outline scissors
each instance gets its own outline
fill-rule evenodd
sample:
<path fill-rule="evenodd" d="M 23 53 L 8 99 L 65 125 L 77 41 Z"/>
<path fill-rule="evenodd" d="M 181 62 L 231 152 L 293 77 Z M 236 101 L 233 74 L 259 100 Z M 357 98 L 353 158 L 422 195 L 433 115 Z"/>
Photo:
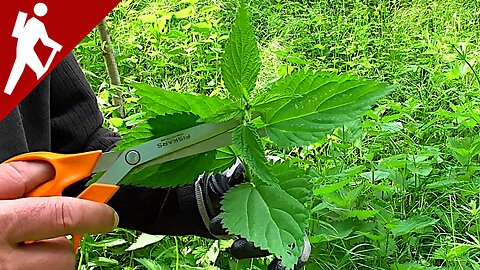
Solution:
<path fill-rule="evenodd" d="M 238 121 L 233 120 L 228 122 L 218 123 L 205 123 L 154 139 L 122 151 L 102 153 L 100 150 L 76 154 L 60 154 L 48 152 L 35 152 L 23 154 L 9 159 L 5 163 L 20 161 L 43 161 L 48 162 L 54 167 L 55 177 L 51 180 L 42 184 L 25 196 L 27 197 L 38 197 L 61 196 L 64 189 L 94 174 L 103 173 L 95 182 L 87 187 L 77 198 L 103 203 L 108 202 L 119 189 L 119 184 L 122 180 L 132 169 L 146 167 L 206 152 L 227 146 L 232 143 L 232 129 L 239 125 Z M 75 251 L 79 247 L 82 236 L 73 236 Z"/>

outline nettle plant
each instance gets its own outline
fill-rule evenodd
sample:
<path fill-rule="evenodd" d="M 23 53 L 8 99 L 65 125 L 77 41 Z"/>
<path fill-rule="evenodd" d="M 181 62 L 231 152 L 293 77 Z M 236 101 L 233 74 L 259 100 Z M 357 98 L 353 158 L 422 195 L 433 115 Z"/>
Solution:
<path fill-rule="evenodd" d="M 154 187 L 172 187 L 193 183 L 202 172 L 220 172 L 233 164 L 238 156 L 246 167 L 247 182 L 232 188 L 224 197 L 222 205 L 223 226 L 232 234 L 243 237 L 282 260 L 288 268 L 293 268 L 301 252 L 308 229 L 309 213 L 305 205 L 310 199 L 310 173 L 287 162 L 273 164 L 267 160 L 259 131 L 273 144 L 281 148 L 300 147 L 314 143 L 335 129 L 353 122 L 370 107 L 375 100 L 389 93 L 392 88 L 385 84 L 349 76 L 309 71 L 302 71 L 287 75 L 261 89 L 256 88 L 257 77 L 261 67 L 260 55 L 245 5 L 241 2 L 222 60 L 221 70 L 229 98 L 225 99 L 195 94 L 173 92 L 141 84 L 133 84 L 140 98 L 140 102 L 145 112 L 145 122 L 124 134 L 124 139 L 118 148 L 124 149 L 145 141 L 204 123 L 239 120 L 232 134 L 233 146 L 133 171 L 121 184 Z"/>

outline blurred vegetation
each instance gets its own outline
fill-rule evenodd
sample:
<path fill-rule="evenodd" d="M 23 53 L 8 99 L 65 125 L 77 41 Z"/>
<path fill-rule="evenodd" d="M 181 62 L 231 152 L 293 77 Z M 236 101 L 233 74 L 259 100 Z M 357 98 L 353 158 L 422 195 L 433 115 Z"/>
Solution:
<path fill-rule="evenodd" d="M 350 73 L 394 84 L 398 87 L 393 94 L 382 100 L 366 114 L 358 125 L 338 130 L 314 145 L 282 152 L 272 148 L 267 154 L 297 158 L 299 164 L 313 170 L 318 176 L 312 180 L 316 197 L 310 204 L 312 210 L 310 235 L 314 248 L 308 269 L 480 269 L 480 178 L 480 145 L 479 126 L 480 122 L 478 64 L 480 57 L 480 2 L 476 0 L 368 0 L 314 0 L 308 1 L 250 0 L 249 5 L 265 68 L 261 72 L 260 85 L 300 69 L 322 70 L 339 73 Z M 123 95 L 127 117 L 121 120 L 111 102 L 114 90 L 110 87 L 102 57 L 98 35 L 95 30 L 76 48 L 75 53 L 99 98 L 99 103 L 107 119 L 106 126 L 113 129 L 124 129 L 133 126 L 141 110 L 137 103 L 138 97 L 128 84 L 132 82 L 143 82 L 175 91 L 220 95 L 226 95 L 219 68 L 224 42 L 228 36 L 236 5 L 234 0 L 125 0 L 107 17 L 123 84 Z M 109 235 L 86 238 L 84 242 L 79 269 L 265 269 L 269 259 L 238 261 L 231 259 L 225 249 L 229 242 L 207 240 L 194 237 L 166 237 L 160 240 L 147 235 L 142 238 L 158 242 L 133 251 L 124 251 L 141 234 L 121 229 Z"/>

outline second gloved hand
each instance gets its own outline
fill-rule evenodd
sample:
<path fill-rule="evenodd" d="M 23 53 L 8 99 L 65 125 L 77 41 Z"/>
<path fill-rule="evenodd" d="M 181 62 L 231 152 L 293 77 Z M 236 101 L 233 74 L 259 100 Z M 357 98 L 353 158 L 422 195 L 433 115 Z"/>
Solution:
<path fill-rule="evenodd" d="M 219 174 L 204 174 L 199 177 L 195 184 L 195 195 L 200 213 L 205 224 L 213 236 L 219 239 L 231 239 L 222 224 L 222 218 L 219 216 L 221 212 L 221 202 L 225 193 L 234 186 L 245 182 L 244 173 L 244 166 L 237 158 L 237 162 L 230 168 L 224 172 Z M 254 244 L 243 238 L 238 238 L 232 245 L 230 249 L 231 255 L 237 259 L 258 258 L 270 255 L 268 251 L 262 250 L 254 246 Z M 305 265 L 310 255 L 311 247 L 307 237 L 305 237 L 304 246 L 300 257 L 297 264 L 295 265 L 295 269 L 300 269 Z M 268 270 L 284 270 L 285 268 L 280 259 L 274 259 L 269 265 Z"/>

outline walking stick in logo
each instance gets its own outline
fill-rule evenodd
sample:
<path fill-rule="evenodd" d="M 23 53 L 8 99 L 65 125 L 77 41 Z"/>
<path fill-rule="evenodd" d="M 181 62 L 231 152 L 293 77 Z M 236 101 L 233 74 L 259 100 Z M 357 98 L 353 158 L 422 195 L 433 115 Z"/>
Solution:
<path fill-rule="evenodd" d="M 5 94 L 11 95 L 24 71 L 26 66 L 29 66 L 35 73 L 38 80 L 46 73 L 53 61 L 57 52 L 61 50 L 62 46 L 50 38 L 47 33 L 45 26 L 40 20 L 35 17 L 30 18 L 27 22 L 27 14 L 23 12 L 19 12 L 17 18 L 12 34 L 12 37 L 17 38 L 16 57 L 15 61 L 4 91 Z M 39 40 L 46 46 L 53 49 L 45 65 L 42 64 L 34 49 Z M 34 7 L 34 14 L 38 17 L 44 17 L 48 11 L 48 7 L 43 3 L 37 3 Z"/>

